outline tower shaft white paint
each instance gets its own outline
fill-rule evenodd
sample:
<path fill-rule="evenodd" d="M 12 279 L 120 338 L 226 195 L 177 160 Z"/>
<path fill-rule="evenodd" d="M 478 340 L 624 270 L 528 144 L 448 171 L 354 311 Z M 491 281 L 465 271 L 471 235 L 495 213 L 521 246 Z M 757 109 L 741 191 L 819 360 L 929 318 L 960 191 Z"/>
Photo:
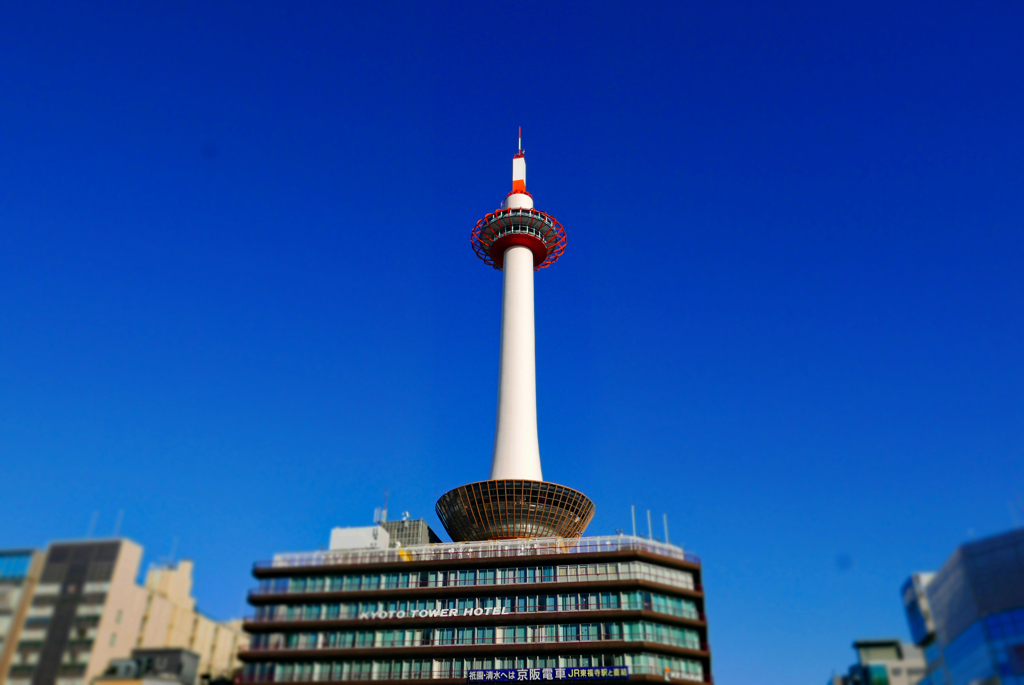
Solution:
<path fill-rule="evenodd" d="M 542 481 L 537 422 L 534 304 L 534 256 L 529 248 L 522 246 L 511 246 L 504 252 L 502 318 L 497 424 L 491 474 L 490 479 L 518 479 Z"/>

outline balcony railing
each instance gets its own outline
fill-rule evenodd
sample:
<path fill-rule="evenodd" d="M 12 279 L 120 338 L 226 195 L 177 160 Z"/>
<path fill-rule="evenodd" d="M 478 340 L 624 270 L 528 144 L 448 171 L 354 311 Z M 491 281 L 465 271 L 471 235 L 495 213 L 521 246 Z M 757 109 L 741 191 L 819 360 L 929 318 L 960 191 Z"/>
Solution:
<path fill-rule="evenodd" d="M 646 602 L 622 602 L 605 605 L 599 602 L 594 605 L 552 608 L 533 606 L 508 606 L 509 612 L 500 614 L 511 616 L 519 614 L 535 613 L 556 618 L 555 614 L 564 613 L 599 611 L 651 611 L 668 616 L 701 621 L 706 620 L 704 613 L 690 610 L 665 610 Z M 245 617 L 244 621 L 252 623 L 353 620 L 358 619 L 360 614 L 365 613 L 353 606 L 335 614 L 328 612 L 322 612 L 318 615 L 292 614 L 283 613 L 279 615 L 252 615 Z"/>
<path fill-rule="evenodd" d="M 256 562 L 256 568 L 288 568 L 408 562 L 521 557 L 639 551 L 700 565 L 700 558 L 676 546 L 643 538 L 622 535 L 573 538 L 531 538 L 519 540 L 479 541 L 455 543 L 441 543 L 380 550 L 367 549 L 353 550 L 335 550 L 277 554 L 272 561 Z"/>
<path fill-rule="evenodd" d="M 375 674 L 370 671 L 359 673 L 350 673 L 343 681 L 359 681 L 403 679 L 415 680 L 426 679 L 465 679 L 465 671 L 454 669 L 440 669 L 434 667 L 423 669 L 402 670 L 397 674 L 389 670 Z M 282 679 L 275 676 L 260 678 L 254 674 L 243 674 L 242 683 L 316 682 L 330 680 L 325 678 L 314 678 L 312 672 L 299 674 L 292 674 Z M 713 684 L 713 678 L 709 675 L 671 672 L 670 679 Z M 637 665 L 629 667 L 631 674 L 653 675 L 664 677 L 664 669 L 656 666 Z"/>
<path fill-rule="evenodd" d="M 382 590 L 429 588 L 473 587 L 488 586 L 497 589 L 511 586 L 526 589 L 539 583 L 582 583 L 641 580 L 703 593 L 702 585 L 694 582 L 687 572 L 666 573 L 652 572 L 645 570 L 610 570 L 606 572 L 584 573 L 577 571 L 576 575 L 553 575 L 549 578 L 524 579 L 514 577 L 498 578 L 494 577 L 440 578 L 432 579 L 412 578 L 392 581 L 383 576 L 369 586 L 362 583 L 355 587 L 325 583 L 312 587 L 308 585 L 298 589 L 289 585 L 277 585 L 269 584 L 250 590 L 250 596 L 281 594 L 308 594 Z"/>
<path fill-rule="evenodd" d="M 600 642 L 614 642 L 626 645 L 637 642 L 647 642 L 687 649 L 709 651 L 708 643 L 693 640 L 677 639 L 656 639 L 651 635 L 640 635 L 625 637 L 621 634 L 602 635 L 583 636 L 585 635 L 572 636 L 545 635 L 533 636 L 443 637 L 400 639 L 378 639 L 361 642 L 357 640 L 348 641 L 344 644 L 324 644 L 323 639 L 313 644 L 299 639 L 294 645 L 273 644 L 265 645 L 251 643 L 246 650 L 250 652 L 282 652 L 308 650 L 386 649 L 419 647 L 443 648 L 472 645 L 485 646 L 521 644 L 551 644 L 556 643 L 570 645 Z"/>

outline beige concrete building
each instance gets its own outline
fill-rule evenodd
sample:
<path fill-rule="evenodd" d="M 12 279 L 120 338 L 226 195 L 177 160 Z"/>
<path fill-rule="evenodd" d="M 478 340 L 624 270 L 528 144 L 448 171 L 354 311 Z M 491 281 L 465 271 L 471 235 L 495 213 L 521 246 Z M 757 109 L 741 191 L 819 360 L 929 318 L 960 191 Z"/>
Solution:
<path fill-rule="evenodd" d="M 195 600 L 191 595 L 193 561 L 182 560 L 173 567 L 153 567 L 147 572 L 145 585 L 146 601 L 137 643 L 137 647 L 183 647 L 200 655 L 199 673 L 215 677 L 228 675 L 241 665 L 234 655 L 248 644 L 247 635 L 241 630 L 241 620 L 225 623 L 217 622 L 195 611 Z"/>
<path fill-rule="evenodd" d="M 16 650 L 43 564 L 44 554 L 37 550 L 0 550 L 0 684 L 2 684 Z"/>
<path fill-rule="evenodd" d="M 231 674 L 239 665 L 235 654 L 249 642 L 239 623 L 219 623 L 197 612 L 192 594 L 192 561 L 183 560 L 173 567 L 154 567 L 147 572 L 145 587 L 137 584 L 143 549 L 138 544 L 126 539 L 55 543 L 50 545 L 14 657 L 4 685 L 86 685 L 105 670 L 111 659 L 127 658 L 135 647 L 172 647 L 188 649 L 200 655 L 200 675 L 214 678 Z"/>

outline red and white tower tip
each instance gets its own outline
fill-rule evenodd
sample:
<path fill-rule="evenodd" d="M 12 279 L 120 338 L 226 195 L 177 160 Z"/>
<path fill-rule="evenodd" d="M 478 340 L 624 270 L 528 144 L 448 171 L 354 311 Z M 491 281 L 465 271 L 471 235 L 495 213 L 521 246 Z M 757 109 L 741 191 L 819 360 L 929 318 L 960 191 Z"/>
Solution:
<path fill-rule="evenodd" d="M 471 245 L 479 258 L 504 274 L 497 424 L 490 480 L 468 485 L 446 493 L 437 503 L 437 512 L 453 540 L 464 540 L 547 536 L 578 537 L 594 515 L 592 501 L 573 489 L 542 481 L 537 424 L 534 304 L 534 271 L 550 266 L 564 253 L 567 235 L 558 220 L 534 208 L 533 196 L 526 189 L 526 164 L 519 131 L 519 151 L 513 156 L 512 189 L 498 209 L 482 218 L 472 230 Z"/>

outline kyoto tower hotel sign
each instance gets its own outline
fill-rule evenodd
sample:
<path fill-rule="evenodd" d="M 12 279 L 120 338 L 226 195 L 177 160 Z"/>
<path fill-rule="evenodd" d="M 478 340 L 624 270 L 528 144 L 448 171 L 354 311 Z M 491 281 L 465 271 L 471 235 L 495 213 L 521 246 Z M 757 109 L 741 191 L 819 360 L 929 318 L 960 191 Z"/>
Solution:
<path fill-rule="evenodd" d="M 566 248 L 566 232 L 555 218 L 534 208 L 533 196 L 526 190 L 526 164 L 521 142 L 512 162 L 512 189 L 498 209 L 482 218 L 473 229 L 471 239 L 473 249 L 482 261 L 503 273 L 502 317 L 497 421 L 490 479 L 452 489 L 438 500 L 435 511 L 454 541 L 558 536 L 570 538 L 579 537 L 595 514 L 592 500 L 576 490 L 542 480 L 537 421 L 534 302 L 534 272 L 554 265 Z"/>

